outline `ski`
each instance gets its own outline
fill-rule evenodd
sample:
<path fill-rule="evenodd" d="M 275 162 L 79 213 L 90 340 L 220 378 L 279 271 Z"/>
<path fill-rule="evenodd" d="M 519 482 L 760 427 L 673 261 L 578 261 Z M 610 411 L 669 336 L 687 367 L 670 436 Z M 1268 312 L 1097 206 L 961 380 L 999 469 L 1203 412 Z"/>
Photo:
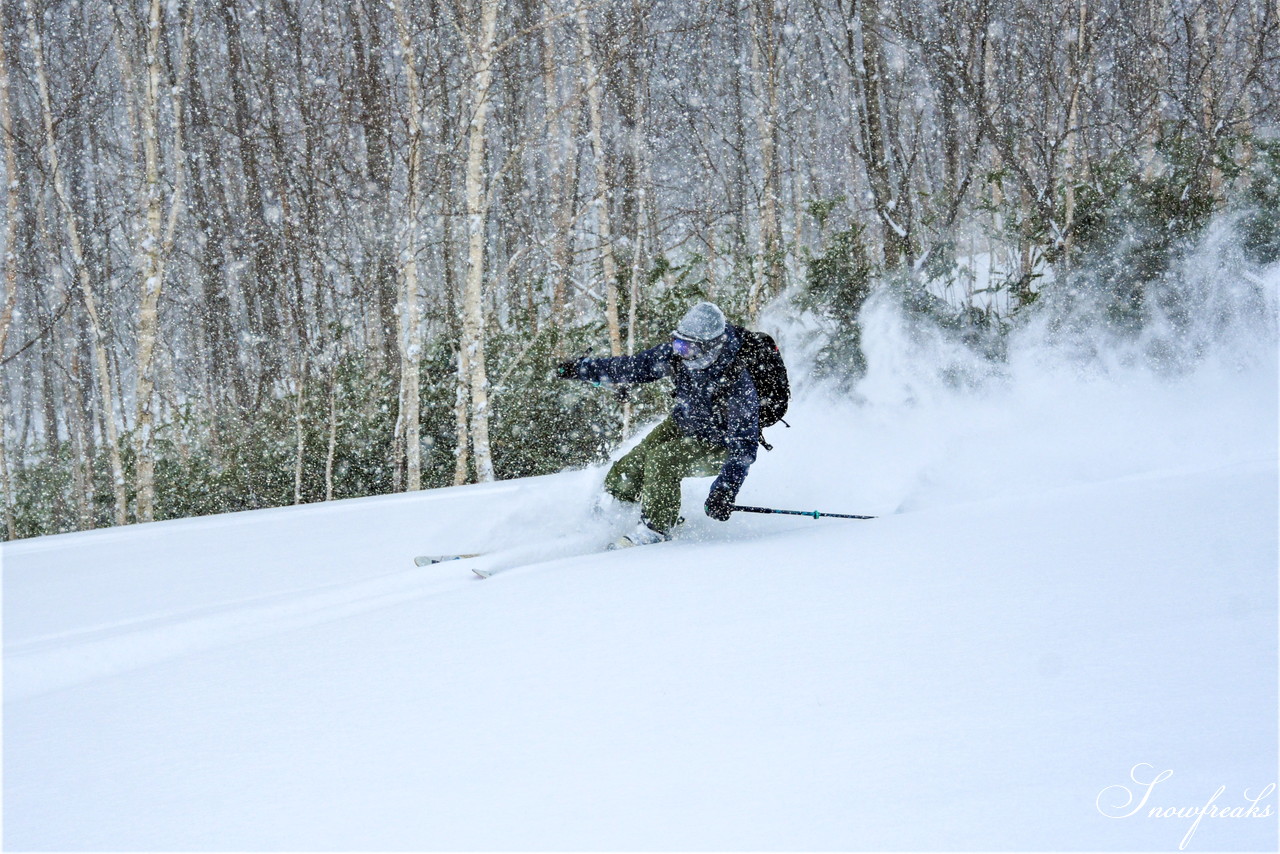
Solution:
<path fill-rule="evenodd" d="M 428 566 L 455 560 L 460 560 L 478 557 L 483 553 L 467 553 L 465 554 L 421 555 L 414 558 L 414 564 L 420 567 Z"/>

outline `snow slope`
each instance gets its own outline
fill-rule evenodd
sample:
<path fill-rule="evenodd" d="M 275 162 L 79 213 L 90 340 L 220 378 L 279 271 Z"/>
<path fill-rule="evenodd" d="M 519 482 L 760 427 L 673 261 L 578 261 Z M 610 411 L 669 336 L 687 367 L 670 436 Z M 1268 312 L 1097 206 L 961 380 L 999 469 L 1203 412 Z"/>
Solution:
<path fill-rule="evenodd" d="M 926 381 L 870 316 L 872 367 L 856 406 L 810 392 L 748 478 L 742 503 L 882 515 L 870 522 L 737 515 L 722 525 L 695 513 L 710 480 L 685 481 L 688 526 L 678 541 L 614 554 L 596 551 L 610 529 L 585 513 L 603 470 L 38 539 L 4 546 L 4 846 L 11 849 L 324 850 L 507 849 L 1276 850 L 1277 660 L 1277 408 L 1275 355 L 1215 362 L 1171 379 L 1140 370 L 1088 372 L 1013 361 L 1009 378 L 962 393 Z M 502 570 L 481 582 L 462 563 L 417 569 L 415 553 L 487 549 L 474 563 Z M 1211 804 L 1228 812 L 1196 822 L 1189 810 Z"/>

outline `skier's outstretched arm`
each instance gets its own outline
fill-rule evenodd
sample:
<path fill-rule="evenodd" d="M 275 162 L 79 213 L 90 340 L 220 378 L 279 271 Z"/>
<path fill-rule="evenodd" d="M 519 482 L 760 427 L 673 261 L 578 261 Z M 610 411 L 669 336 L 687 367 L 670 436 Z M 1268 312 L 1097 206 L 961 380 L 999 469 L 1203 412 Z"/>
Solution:
<path fill-rule="evenodd" d="M 671 373 L 673 353 L 668 342 L 630 356 L 591 358 L 582 358 L 561 363 L 556 372 L 559 377 L 613 385 L 653 382 Z"/>

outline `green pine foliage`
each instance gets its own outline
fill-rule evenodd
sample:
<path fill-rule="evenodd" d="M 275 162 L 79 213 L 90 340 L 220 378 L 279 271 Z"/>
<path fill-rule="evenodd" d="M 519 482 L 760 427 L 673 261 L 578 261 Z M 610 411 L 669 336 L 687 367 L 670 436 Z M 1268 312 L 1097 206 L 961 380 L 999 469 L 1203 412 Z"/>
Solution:
<path fill-rule="evenodd" d="M 1251 261 L 1261 266 L 1280 262 L 1280 140 L 1255 140 L 1252 160 L 1244 169 L 1245 186 L 1236 205 L 1240 215 L 1239 225 L 1244 250 Z"/>
<path fill-rule="evenodd" d="M 1068 287 L 1085 288 L 1104 300 L 1106 317 L 1116 330 L 1135 334 L 1148 321 L 1147 292 L 1149 285 L 1161 277 L 1193 247 L 1215 210 L 1215 200 L 1208 181 L 1208 162 L 1193 140 L 1174 128 L 1164 138 L 1158 152 L 1162 166 L 1152 176 L 1145 175 L 1140 164 L 1130 156 L 1117 156 L 1093 169 L 1093 179 L 1079 192 L 1074 232 L 1075 274 L 1069 277 Z"/>
<path fill-rule="evenodd" d="M 491 351 L 500 354 L 492 396 L 494 415 L 490 425 L 495 467 L 503 478 L 539 475 L 601 462 L 615 442 L 621 427 L 620 408 L 600 389 L 554 378 L 554 366 L 565 358 L 561 353 L 580 354 L 592 348 L 592 343 L 606 337 L 602 325 L 561 331 L 553 326 L 545 326 L 531 339 L 514 331 L 499 333 L 491 338 Z"/>
<path fill-rule="evenodd" d="M 37 461 L 29 461 L 12 474 L 16 499 L 13 505 L 17 537 L 29 537 L 78 530 L 76 509 L 68 497 L 72 495 L 74 487 L 73 466 L 73 453 L 70 444 L 63 442 Z"/>
<path fill-rule="evenodd" d="M 866 372 L 866 359 L 861 346 L 861 331 L 857 316 L 871 291 L 874 273 L 860 227 L 855 226 L 832 234 L 823 253 L 807 261 L 805 286 L 796 299 L 801 308 L 811 311 L 823 320 L 828 336 L 827 342 L 817 355 L 813 371 L 816 377 L 835 381 L 842 386 L 848 387 Z"/>

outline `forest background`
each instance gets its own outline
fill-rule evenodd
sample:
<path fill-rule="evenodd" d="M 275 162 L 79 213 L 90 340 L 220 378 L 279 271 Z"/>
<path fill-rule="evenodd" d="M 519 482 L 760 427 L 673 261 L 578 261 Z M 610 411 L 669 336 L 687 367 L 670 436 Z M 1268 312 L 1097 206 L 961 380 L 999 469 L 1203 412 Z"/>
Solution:
<path fill-rule="evenodd" d="M 1276 0 L 774 0 L 350 0 L 0 0 L 0 137 L 4 155 L 3 292 L 0 296 L 0 477 L 6 538 L 540 474 L 598 461 L 667 403 L 658 384 L 624 394 L 551 380 L 551 365 L 566 356 L 634 352 L 664 338 L 691 300 L 712 299 L 749 326 L 769 304 L 809 318 L 824 344 L 796 381 L 820 378 L 829 393 L 851 396 L 865 363 L 859 345 L 859 309 L 873 289 L 887 289 L 920 321 L 998 364 L 1009 332 L 1081 299 L 1097 306 L 1115 338 L 1135 337 L 1156 311 L 1150 293 L 1217 223 L 1229 232 L 1236 278 L 1263 287 L 1256 271 L 1280 259 L 1280 14 Z M 1202 327 L 1212 299 L 1159 304 L 1161 322 Z"/>

